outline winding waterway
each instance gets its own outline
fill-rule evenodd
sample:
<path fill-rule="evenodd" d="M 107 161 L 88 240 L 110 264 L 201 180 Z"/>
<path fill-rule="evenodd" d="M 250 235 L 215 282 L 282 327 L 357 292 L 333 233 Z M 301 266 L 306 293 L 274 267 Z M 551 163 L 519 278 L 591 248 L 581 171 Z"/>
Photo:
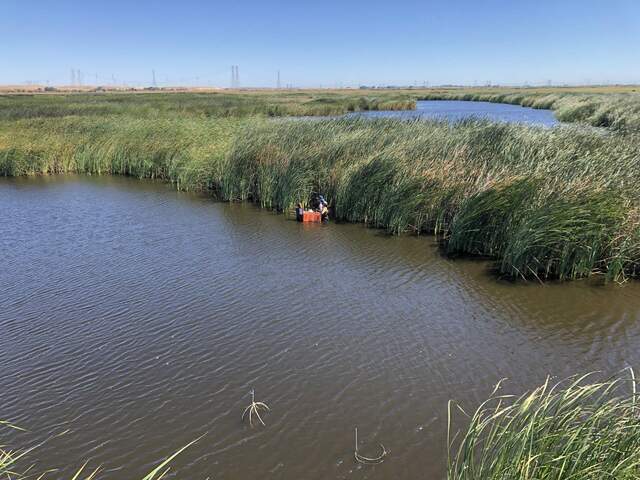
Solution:
<path fill-rule="evenodd" d="M 552 110 L 544 109 L 537 109 L 502 103 L 448 100 L 430 100 L 426 101 L 416 101 L 416 110 L 392 111 L 377 111 L 355 112 L 347 116 L 374 118 L 428 119 L 445 120 L 453 122 L 471 118 L 510 123 L 521 123 L 539 126 L 553 127 L 560 124 Z"/>
<path fill-rule="evenodd" d="M 598 287 L 582 282 L 540 285 L 502 282 L 490 273 L 489 262 L 443 259 L 432 237 L 394 237 L 356 225 L 308 225 L 247 205 L 217 203 L 208 198 L 174 191 L 169 185 L 125 178 L 64 176 L 26 179 L 0 179 L 0 416 L 30 430 L 11 434 L 12 444 L 29 444 L 49 439 L 30 456 L 40 468 L 59 468 L 67 474 L 88 459 L 93 466 L 102 465 L 112 478 L 139 478 L 168 454 L 200 435 L 207 435 L 173 462 L 179 478 L 200 479 L 443 478 L 446 465 L 446 401 L 457 399 L 467 408 L 474 408 L 500 378 L 508 377 L 503 393 L 519 393 L 542 382 L 548 374 L 561 377 L 597 369 L 609 374 L 640 361 L 640 286 L 636 283 Z M 240 420 L 251 388 L 272 410 L 264 416 L 266 427 L 251 428 Z M 383 464 L 363 467 L 353 461 L 353 427 L 358 425 L 363 454 L 375 454 L 379 441 L 390 451 Z"/>

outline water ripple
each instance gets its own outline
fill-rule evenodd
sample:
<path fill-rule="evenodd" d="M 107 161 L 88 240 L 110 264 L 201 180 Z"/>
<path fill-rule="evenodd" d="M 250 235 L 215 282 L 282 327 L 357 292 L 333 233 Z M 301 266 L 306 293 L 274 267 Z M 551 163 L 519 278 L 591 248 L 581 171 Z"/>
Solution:
<path fill-rule="evenodd" d="M 580 282 L 566 285 L 513 285 L 488 276 L 486 262 L 443 259 L 430 238 L 392 237 L 355 225 L 303 225 L 246 205 L 217 204 L 207 199 L 172 191 L 169 186 L 125 178 L 57 178 L 0 180 L 2 267 L 0 271 L 0 366 L 1 415 L 31 430 L 19 439 L 31 444 L 71 428 L 69 433 L 49 439 L 33 456 L 37 464 L 69 473 L 89 459 L 117 477 L 139 477 L 168 454 L 204 433 L 206 437 L 175 461 L 175 470 L 181 478 L 360 478 L 442 478 L 445 466 L 446 403 L 451 397 L 472 409 L 502 376 L 515 394 L 540 383 L 547 374 L 563 376 L 596 368 L 609 373 L 639 360 L 640 291 L 637 285 L 596 288 Z M 364 448 L 375 449 L 380 441 L 392 452 L 383 464 L 365 470 L 352 461 L 353 428 L 358 425 Z M 251 428 L 239 419 L 252 389 L 272 410 L 265 414 L 266 428 Z"/>

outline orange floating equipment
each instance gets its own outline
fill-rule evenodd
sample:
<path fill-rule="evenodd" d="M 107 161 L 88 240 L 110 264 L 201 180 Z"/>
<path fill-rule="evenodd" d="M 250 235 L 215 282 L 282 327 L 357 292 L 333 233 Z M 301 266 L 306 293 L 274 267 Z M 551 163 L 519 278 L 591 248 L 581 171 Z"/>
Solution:
<path fill-rule="evenodd" d="M 305 222 L 312 222 L 319 223 L 322 221 L 322 217 L 320 212 L 308 211 L 304 211 L 302 215 L 302 221 Z"/>

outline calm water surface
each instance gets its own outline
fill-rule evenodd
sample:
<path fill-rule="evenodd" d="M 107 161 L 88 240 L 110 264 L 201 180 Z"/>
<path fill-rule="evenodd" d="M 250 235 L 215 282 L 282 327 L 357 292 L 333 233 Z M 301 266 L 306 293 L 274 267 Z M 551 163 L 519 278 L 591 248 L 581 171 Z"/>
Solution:
<path fill-rule="evenodd" d="M 470 409 L 485 397 L 500 378 L 509 377 L 504 393 L 519 393 L 542 382 L 547 374 L 562 376 L 594 370 L 612 373 L 640 361 L 640 289 L 637 283 L 594 288 L 581 281 L 564 285 L 510 284 L 495 280 L 484 262 L 443 260 L 430 237 L 392 237 L 355 225 L 303 225 L 251 206 L 216 203 L 206 198 L 175 192 L 168 185 L 130 179 L 70 177 L 0 180 L 0 416 L 31 430 L 25 433 L 2 433 L 1 442 L 31 444 L 70 428 L 69 434 L 50 439 L 31 456 L 40 466 L 69 472 L 87 460 L 111 473 L 108 478 L 137 479 L 165 456 L 200 435 L 207 435 L 174 462 L 176 477 L 188 479 L 388 479 L 443 478 L 445 468 L 447 400 L 456 399 Z M 252 388 L 271 407 L 266 428 L 250 428 L 239 420 Z M 375 454 L 378 441 L 391 452 L 382 465 L 364 467 L 353 463 L 353 427 L 358 425 L 364 454 Z"/>
<path fill-rule="evenodd" d="M 560 123 L 555 117 L 553 111 L 545 109 L 536 109 L 514 105 L 499 103 L 467 101 L 444 100 L 416 101 L 416 109 L 407 111 L 380 111 L 354 112 L 348 116 L 360 116 L 376 118 L 380 117 L 395 118 L 406 118 L 410 119 L 417 118 L 438 119 L 452 121 L 457 121 L 470 118 L 484 119 L 494 121 L 514 123 L 523 123 L 551 127 Z"/>

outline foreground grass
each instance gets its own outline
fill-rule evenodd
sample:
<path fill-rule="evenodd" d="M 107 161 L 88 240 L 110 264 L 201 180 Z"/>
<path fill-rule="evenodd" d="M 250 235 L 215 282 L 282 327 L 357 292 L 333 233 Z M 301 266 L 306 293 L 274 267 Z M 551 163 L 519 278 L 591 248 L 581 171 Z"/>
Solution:
<path fill-rule="evenodd" d="M 125 102 L 122 113 L 30 116 L 34 110 L 21 118 L 0 120 L 0 176 L 64 173 L 117 174 L 171 181 L 181 189 L 207 192 L 223 200 L 252 201 L 270 209 L 287 210 L 298 202 L 305 202 L 313 191 L 323 191 L 338 220 L 363 223 L 393 232 L 436 233 L 448 255 L 481 255 L 495 259 L 498 273 L 513 278 L 572 279 L 597 275 L 619 281 L 640 275 L 640 194 L 635 186 L 640 174 L 640 134 L 626 130 L 609 130 L 580 127 L 551 129 L 473 121 L 452 125 L 442 122 L 350 119 L 270 120 L 260 116 L 211 116 L 178 112 L 180 94 L 170 95 L 125 94 L 114 97 L 114 104 Z M 55 101 L 42 95 L 32 100 L 35 106 Z M 65 110 L 73 107 L 56 97 Z M 170 104 L 165 112 L 157 105 Z M 140 109 L 153 113 L 138 116 Z"/>
<path fill-rule="evenodd" d="M 458 437 L 449 439 L 450 449 L 448 471 L 448 480 L 569 480 L 640 479 L 640 413 L 636 389 L 637 385 L 632 371 L 631 378 L 623 376 L 599 383 L 586 383 L 587 377 L 575 378 L 553 385 L 548 382 L 523 396 L 495 395 L 480 406 L 470 417 L 468 427 Z M 449 410 L 450 425 L 454 406 L 450 403 Z"/>
<path fill-rule="evenodd" d="M 0 477 L 10 480 L 42 479 L 49 478 L 51 474 L 55 473 L 55 470 L 48 470 L 43 473 L 34 473 L 36 469 L 32 466 L 21 471 L 20 465 L 25 464 L 37 446 L 21 450 L 9 450 L 4 446 L 0 446 Z M 180 454 L 200 439 L 196 439 L 178 450 L 164 460 L 140 480 L 160 480 L 166 477 L 170 469 L 169 464 Z M 95 480 L 101 471 L 99 467 L 92 470 L 87 468 L 86 463 L 79 468 L 70 480 Z M 23 430 L 5 421 L 0 421 L 0 427 L 17 430 Z"/>

